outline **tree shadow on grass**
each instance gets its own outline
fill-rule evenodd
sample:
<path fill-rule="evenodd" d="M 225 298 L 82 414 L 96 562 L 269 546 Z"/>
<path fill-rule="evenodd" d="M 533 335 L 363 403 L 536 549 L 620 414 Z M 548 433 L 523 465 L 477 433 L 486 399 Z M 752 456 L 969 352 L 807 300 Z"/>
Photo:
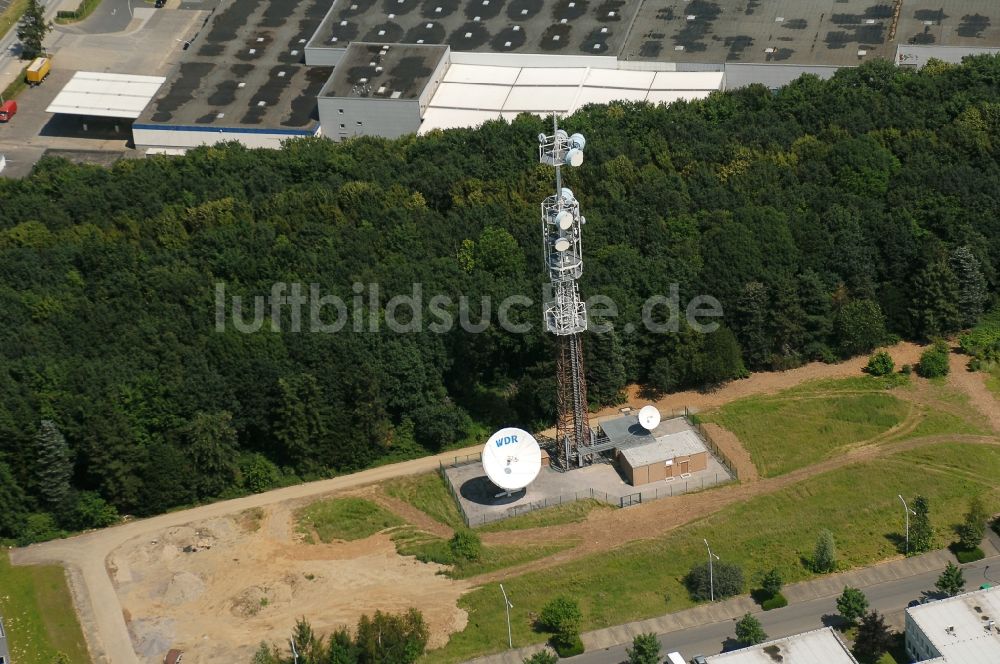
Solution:
<path fill-rule="evenodd" d="M 905 535 L 897 532 L 890 532 L 883 535 L 886 540 L 892 544 L 898 553 L 906 554 L 906 540 Z"/>

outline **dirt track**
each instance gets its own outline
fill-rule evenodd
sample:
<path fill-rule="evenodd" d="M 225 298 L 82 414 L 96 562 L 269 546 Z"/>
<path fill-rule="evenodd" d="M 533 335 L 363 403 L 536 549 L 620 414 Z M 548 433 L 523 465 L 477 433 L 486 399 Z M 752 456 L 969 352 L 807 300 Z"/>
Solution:
<path fill-rule="evenodd" d="M 171 527 L 234 515 L 247 509 L 312 498 L 394 478 L 435 470 L 440 460 L 450 461 L 454 456 L 479 452 L 479 446 L 431 457 L 380 467 L 349 475 L 168 514 L 62 540 L 39 544 L 10 552 L 14 564 L 57 563 L 67 567 L 76 605 L 95 663 L 130 664 L 138 661 L 126 624 L 121 604 L 108 572 L 108 556 L 132 540 L 147 539 Z M 587 522 L 570 527 L 576 537 L 584 527 L 586 535 L 580 547 L 528 565 L 524 569 L 556 562 L 597 550 L 607 550 L 627 540 L 650 537 L 650 522 L 657 523 L 657 533 L 763 492 L 774 491 L 814 474 L 873 457 L 894 447 L 886 446 L 878 448 L 856 448 L 847 455 L 777 478 L 747 483 L 667 501 L 658 501 L 614 515 L 614 519 L 596 512 Z M 750 395 L 774 393 L 810 380 L 858 375 L 867 359 L 861 357 L 839 365 L 812 364 L 788 372 L 756 375 L 709 393 L 685 392 L 669 395 L 656 403 L 662 409 L 689 407 L 703 410 Z M 912 344 L 900 344 L 890 350 L 897 364 L 916 362 L 921 348 Z M 978 391 L 974 382 L 955 381 L 986 414 L 990 411 L 989 402 L 981 403 L 970 392 Z M 994 438 L 948 436 L 952 440 L 997 444 Z M 914 446 L 936 442 L 929 438 L 906 442 Z M 558 528 L 545 530 L 547 539 L 557 537 Z M 643 401 L 633 394 L 632 405 Z M 520 570 L 508 569 L 503 575 L 511 575 Z M 519 538 L 532 533 L 521 531 Z M 610 408 L 604 415 L 618 412 Z M 994 424 L 999 414 L 993 411 Z"/>

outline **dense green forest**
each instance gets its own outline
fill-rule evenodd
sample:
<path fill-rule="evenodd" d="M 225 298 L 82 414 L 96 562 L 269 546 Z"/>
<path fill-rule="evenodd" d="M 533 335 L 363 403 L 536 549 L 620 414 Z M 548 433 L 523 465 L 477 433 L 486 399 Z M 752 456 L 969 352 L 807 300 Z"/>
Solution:
<path fill-rule="evenodd" d="M 546 426 L 554 417 L 553 341 L 541 327 L 542 258 L 538 202 L 553 189 L 552 169 L 536 163 L 537 135 L 551 125 L 527 114 L 514 121 L 397 140 L 299 141 L 277 152 L 230 145 L 193 150 L 186 157 L 125 160 L 108 169 L 44 158 L 28 178 L 0 183 L 0 537 L 27 539 L 108 522 L 118 513 L 153 514 L 180 505 L 421 454 L 476 439 L 496 425 Z M 806 76 L 774 94 L 758 85 L 668 107 L 628 104 L 587 107 L 561 123 L 588 138 L 586 163 L 565 174 L 586 215 L 584 296 L 606 295 L 616 302 L 615 331 L 585 338 L 591 402 L 613 404 L 630 381 L 661 391 L 710 385 L 743 374 L 860 353 L 897 336 L 922 340 L 973 325 L 996 296 L 1000 255 L 1000 58 L 976 57 L 959 67 L 935 63 L 916 73 L 878 62 L 840 71 L 829 82 Z M 353 283 L 380 285 L 379 308 L 420 282 L 424 294 L 479 299 L 524 294 L 537 304 L 513 310 L 522 321 L 537 321 L 525 335 L 491 326 L 481 333 L 368 331 L 348 325 L 336 333 L 273 331 L 216 330 L 216 283 L 251 303 L 278 282 L 316 284 L 353 306 Z M 650 332 L 640 322 L 645 298 L 670 293 L 676 283 L 682 305 L 698 293 L 715 296 L 724 307 L 723 326 L 714 334 Z"/>

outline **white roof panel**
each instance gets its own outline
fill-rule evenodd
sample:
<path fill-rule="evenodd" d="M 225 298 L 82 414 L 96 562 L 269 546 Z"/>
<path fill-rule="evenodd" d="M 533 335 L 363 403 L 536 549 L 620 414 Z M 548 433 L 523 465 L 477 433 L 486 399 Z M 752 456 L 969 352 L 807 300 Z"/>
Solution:
<path fill-rule="evenodd" d="M 498 112 L 503 108 L 506 99 L 511 88 L 507 86 L 493 85 L 454 83 L 441 83 L 430 102 L 430 107 L 440 107 L 479 110 L 490 110 Z"/>
<path fill-rule="evenodd" d="M 857 664 L 857 660 L 850 653 L 833 632 L 832 628 L 825 628 L 771 641 L 747 648 L 707 657 L 708 664 L 775 664 L 778 660 L 784 664 Z"/>
<path fill-rule="evenodd" d="M 657 72 L 650 87 L 654 90 L 718 90 L 722 88 L 724 76 L 724 72 Z"/>
<path fill-rule="evenodd" d="M 606 104 L 615 101 L 645 101 L 647 94 L 647 89 L 625 89 L 590 87 L 583 87 L 577 102 L 577 108 L 589 103 Z"/>
<path fill-rule="evenodd" d="M 585 80 L 584 84 L 588 86 L 618 88 L 639 89 L 648 90 L 654 79 L 655 72 L 608 69 L 590 69 Z"/>
<path fill-rule="evenodd" d="M 633 468 L 654 463 L 661 463 L 667 460 L 699 453 L 707 451 L 704 444 L 695 432 L 689 429 L 678 432 L 656 437 L 655 441 L 622 449 L 621 453 Z"/>
<path fill-rule="evenodd" d="M 482 83 L 506 85 L 512 85 L 517 78 L 520 69 L 515 67 L 457 64 L 452 64 L 448 69 L 444 78 L 444 82 L 463 83 Z"/>
<path fill-rule="evenodd" d="M 578 86 L 583 82 L 587 69 L 583 68 L 551 67 L 526 67 L 521 70 L 516 82 L 517 86 Z"/>
<path fill-rule="evenodd" d="M 98 72 L 76 72 L 73 77 L 59 92 L 48 107 L 46 112 L 136 119 L 165 80 L 165 77 L 102 73 Z"/>
<path fill-rule="evenodd" d="M 651 90 L 647 95 L 646 100 L 654 104 L 662 103 L 667 104 L 680 100 L 692 100 L 706 98 L 711 93 L 708 91 L 673 91 Z"/>
<path fill-rule="evenodd" d="M 418 132 L 422 135 L 436 129 L 444 129 L 464 127 L 476 127 L 489 120 L 498 119 L 501 115 L 495 111 L 470 110 L 446 108 L 430 108 L 426 111 Z"/>
<path fill-rule="evenodd" d="M 502 110 L 507 111 L 525 111 L 543 114 L 554 112 L 568 112 L 572 106 L 577 93 L 577 87 L 567 88 L 525 87 L 517 86 L 512 89 Z"/>

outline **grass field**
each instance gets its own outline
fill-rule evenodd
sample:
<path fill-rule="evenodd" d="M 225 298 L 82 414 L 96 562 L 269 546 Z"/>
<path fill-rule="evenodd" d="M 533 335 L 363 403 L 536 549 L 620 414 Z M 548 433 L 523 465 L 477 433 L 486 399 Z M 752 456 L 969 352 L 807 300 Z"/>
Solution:
<path fill-rule="evenodd" d="M 701 420 L 719 424 L 735 434 L 743 443 L 762 476 L 773 477 L 814 463 L 828 456 L 839 448 L 880 434 L 901 423 L 909 411 L 910 406 L 884 390 L 887 382 L 867 377 L 837 381 L 822 381 L 774 395 L 743 399 L 700 415 Z"/>
<path fill-rule="evenodd" d="M 8 634 L 12 661 L 18 664 L 50 664 L 58 652 L 65 653 L 73 664 L 86 664 L 90 662 L 81 629 L 76 617 L 63 569 L 57 566 L 31 567 L 11 567 L 6 551 L 0 553 L 0 611 Z"/>
<path fill-rule="evenodd" d="M 337 498 L 314 502 L 296 512 L 297 530 L 306 534 L 309 539 L 314 532 L 322 542 L 327 543 L 336 540 L 355 540 L 365 538 L 387 528 L 403 525 L 404 521 L 394 514 L 367 500 L 356 498 Z"/>
<path fill-rule="evenodd" d="M 465 527 L 461 514 L 445 483 L 444 478 L 437 472 L 399 478 L 384 483 L 382 487 L 388 495 L 406 502 L 441 523 L 456 529 Z"/>
<path fill-rule="evenodd" d="M 5 34 L 17 23 L 24 12 L 28 4 L 28 0 L 13 0 L 0 14 L 0 34 Z"/>
<path fill-rule="evenodd" d="M 616 509 L 610 505 L 596 500 L 588 499 L 533 511 L 526 514 L 505 519 L 477 528 L 477 532 L 500 532 L 553 526 L 584 521 L 592 511 L 603 509 Z"/>
<path fill-rule="evenodd" d="M 928 496 L 935 533 L 935 546 L 944 546 L 953 539 L 951 527 L 961 521 L 969 496 L 982 494 L 990 511 L 1000 509 L 1000 489 L 994 479 L 1000 475 L 1000 449 L 986 446 L 951 444 L 928 447 L 828 473 L 776 493 L 725 508 L 714 515 L 659 538 L 628 544 L 614 550 L 577 560 L 574 564 L 522 575 L 504 582 L 516 608 L 511 613 L 515 646 L 541 642 L 545 636 L 532 631 L 532 619 L 549 599 L 565 593 L 580 601 L 586 631 L 693 606 L 680 580 L 690 567 L 704 558 L 702 538 L 709 538 L 721 560 L 741 564 L 750 583 L 756 583 L 766 570 L 777 566 L 788 583 L 812 577 L 802 561 L 812 554 L 820 523 L 835 534 L 841 567 L 863 566 L 897 555 L 902 526 L 896 494 Z M 431 653 L 429 660 L 452 662 L 505 648 L 506 632 L 502 603 L 496 603 L 494 587 L 482 587 L 463 597 L 459 604 L 469 611 L 469 624 L 463 632 L 454 635 L 446 648 Z"/>
<path fill-rule="evenodd" d="M 399 553 L 403 555 L 411 555 L 423 562 L 432 562 L 452 566 L 447 575 L 452 578 L 463 579 L 521 564 L 548 556 L 576 545 L 578 540 L 566 540 L 554 541 L 542 546 L 483 546 L 481 558 L 475 561 L 456 560 L 451 551 L 448 541 L 413 529 L 402 529 L 393 535 L 393 540 Z"/>
<path fill-rule="evenodd" d="M 1000 367 L 996 367 L 987 377 L 986 382 L 987 386 L 996 397 L 996 398 L 1000 399 Z"/>

